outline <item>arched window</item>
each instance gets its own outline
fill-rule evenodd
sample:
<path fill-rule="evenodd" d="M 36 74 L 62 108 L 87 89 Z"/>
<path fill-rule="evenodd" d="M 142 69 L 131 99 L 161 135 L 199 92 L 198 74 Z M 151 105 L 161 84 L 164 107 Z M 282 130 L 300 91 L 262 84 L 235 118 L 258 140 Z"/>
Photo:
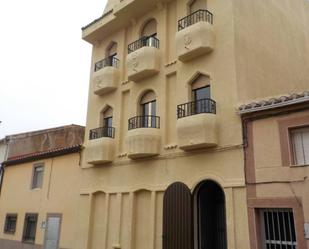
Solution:
<path fill-rule="evenodd" d="M 155 19 L 151 19 L 145 23 L 144 26 L 141 31 L 141 37 L 156 37 L 157 35 L 157 23 Z"/>
<path fill-rule="evenodd" d="M 141 115 L 156 115 L 156 97 L 154 92 L 152 91 L 147 91 L 142 97 L 140 101 L 141 111 Z"/>
<path fill-rule="evenodd" d="M 189 3 L 189 8 L 190 14 L 191 14 L 201 9 L 205 10 L 206 8 L 207 10 L 207 0 L 194 0 L 190 2 Z"/>
<path fill-rule="evenodd" d="M 195 101 L 203 99 L 208 99 L 211 97 L 210 92 L 210 80 L 208 76 L 203 75 L 199 75 L 192 83 L 191 87 L 192 91 L 192 97 L 193 101 Z"/>
<path fill-rule="evenodd" d="M 103 130 L 104 136 L 107 137 L 111 137 L 114 135 L 112 134 L 114 129 L 113 128 L 113 109 L 109 106 L 102 111 L 101 116 L 101 122 Z"/>
<path fill-rule="evenodd" d="M 192 93 L 192 99 L 194 103 L 195 110 L 195 114 L 208 112 L 208 110 L 211 106 L 210 107 L 209 100 L 211 99 L 210 84 L 210 80 L 208 76 L 203 75 L 199 75 L 192 83 L 191 87 Z"/>
<path fill-rule="evenodd" d="M 112 127 L 113 115 L 113 109 L 109 106 L 105 108 L 102 112 L 102 127 Z"/>
<path fill-rule="evenodd" d="M 143 118 L 142 120 L 144 127 L 149 127 L 156 128 L 156 96 L 154 92 L 152 91 L 147 91 L 142 97 L 140 101 L 140 114 Z"/>
<path fill-rule="evenodd" d="M 108 47 L 106 51 L 106 57 L 108 65 L 109 66 L 117 67 L 118 65 L 117 66 L 117 61 L 118 61 L 116 57 L 117 57 L 117 43 L 115 42 L 111 42 L 111 43 Z"/>
<path fill-rule="evenodd" d="M 115 57 L 117 54 L 117 44 L 116 42 L 112 42 L 108 47 L 106 51 L 106 56 L 109 57 Z"/>
<path fill-rule="evenodd" d="M 145 38 L 143 40 L 144 46 L 157 47 L 157 40 L 156 42 L 157 34 L 157 23 L 155 19 L 150 19 L 144 26 L 141 31 L 141 38 Z"/>

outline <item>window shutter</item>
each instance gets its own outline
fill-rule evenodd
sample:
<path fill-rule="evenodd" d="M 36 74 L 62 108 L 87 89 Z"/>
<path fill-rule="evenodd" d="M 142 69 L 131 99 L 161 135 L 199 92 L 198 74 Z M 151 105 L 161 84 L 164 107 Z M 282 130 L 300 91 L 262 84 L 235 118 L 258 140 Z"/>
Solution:
<path fill-rule="evenodd" d="M 190 12 L 193 13 L 196 11 L 198 11 L 200 9 L 207 9 L 207 1 L 205 0 L 195 0 L 194 2 L 193 0 L 190 6 Z"/>
<path fill-rule="evenodd" d="M 113 116 L 113 109 L 110 107 L 108 107 L 103 113 L 104 118 L 111 117 Z"/>
<path fill-rule="evenodd" d="M 154 92 L 153 91 L 149 91 L 143 95 L 141 99 L 140 104 L 143 104 L 151 102 L 156 100 L 156 96 Z"/>
<path fill-rule="evenodd" d="M 164 195 L 163 212 L 163 249 L 193 249 L 193 245 L 192 234 L 193 230 L 192 223 L 192 201 L 190 189 L 183 183 L 178 182 L 174 183 L 168 187 Z"/>
<path fill-rule="evenodd" d="M 309 162 L 309 128 L 300 128 L 302 129 L 298 129 L 292 130 L 292 136 L 294 155 L 294 160 L 296 164 L 301 165 L 308 164 Z"/>
<path fill-rule="evenodd" d="M 303 151 L 302 146 L 302 136 L 300 132 L 294 132 L 293 137 L 294 155 L 295 163 L 299 165 L 305 164 L 304 163 Z"/>
<path fill-rule="evenodd" d="M 303 142 L 304 152 L 305 164 L 309 164 L 309 129 L 308 127 L 305 131 L 304 129 L 303 136 Z"/>
<path fill-rule="evenodd" d="M 143 28 L 141 35 L 142 37 L 146 36 L 148 36 L 146 37 L 151 36 L 157 33 L 157 23 L 155 19 L 151 19 L 151 20 L 147 22 Z"/>
<path fill-rule="evenodd" d="M 112 56 L 117 54 L 117 43 L 113 43 L 108 50 L 107 53 L 108 56 Z"/>
<path fill-rule="evenodd" d="M 192 87 L 191 85 L 192 90 L 198 89 L 203 87 L 210 86 L 210 78 L 207 76 L 203 75 L 199 75 L 192 83 Z"/>

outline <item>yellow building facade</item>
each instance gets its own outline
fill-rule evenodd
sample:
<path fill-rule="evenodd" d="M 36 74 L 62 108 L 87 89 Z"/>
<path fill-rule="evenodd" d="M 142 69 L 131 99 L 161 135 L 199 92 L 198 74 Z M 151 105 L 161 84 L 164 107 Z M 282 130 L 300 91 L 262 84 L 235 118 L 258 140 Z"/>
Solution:
<path fill-rule="evenodd" d="M 109 0 L 102 16 L 83 28 L 83 39 L 93 45 L 86 130 L 76 126 L 63 127 L 8 137 L 0 142 L 5 144 L 0 154 L 5 155 L 4 170 L 0 200 L 0 226 L 4 228 L 0 236 L 0 248 L 47 249 L 263 249 L 273 248 L 308 249 L 309 219 L 307 141 L 303 138 L 308 136 L 309 42 L 309 2 L 304 0 L 152 0 Z M 57 228 L 56 233 L 50 233 L 50 224 Z"/>
<path fill-rule="evenodd" d="M 84 128 L 79 126 L 72 125 L 45 130 L 9 136 L 5 137 L 8 142 L 8 158 L 3 164 L 3 177 L 1 185 L 0 206 L 0 225 L 1 229 L 0 238 L 0 249 L 35 249 L 74 248 L 77 208 L 79 195 L 80 173 L 80 162 L 83 138 L 84 134 Z"/>
<path fill-rule="evenodd" d="M 233 1 L 215 0 L 166 0 L 156 1 L 134 0 L 109 0 L 102 16 L 83 28 L 83 39 L 93 45 L 85 145 L 82 163 L 82 179 L 80 193 L 76 249 L 122 248 L 126 249 L 214 248 L 245 249 L 250 248 L 245 169 L 245 160 L 242 122 L 237 112 L 239 106 L 257 100 L 291 92 L 302 92 L 308 88 L 309 71 L 308 54 L 309 49 L 308 16 L 309 6 L 305 0 L 292 1 L 274 0 L 270 1 L 240 0 Z"/>
<path fill-rule="evenodd" d="M 84 39 L 94 44 L 93 53 L 86 134 L 98 127 L 104 126 L 105 112 L 112 110 L 114 138 L 106 137 L 86 140 L 83 167 L 83 177 L 81 194 L 80 219 L 81 229 L 77 248 L 163 248 L 163 206 L 164 193 L 170 185 L 176 182 L 183 182 L 193 193 L 207 180 L 216 183 L 224 193 L 225 198 L 226 222 L 225 232 L 227 248 L 249 248 L 245 183 L 242 146 L 241 123 L 234 111 L 238 101 L 237 94 L 234 42 L 233 6 L 223 1 L 208 1 L 207 6 L 203 3 L 191 3 L 184 1 L 123 1 L 117 2 L 105 11 L 105 16 L 84 30 Z M 193 107 L 193 90 L 209 86 L 211 89 L 210 101 L 201 104 L 201 113 Z M 96 63 L 115 54 L 109 49 L 117 44 L 117 62 L 96 71 Z M 143 105 L 155 101 L 156 109 L 145 113 Z M 178 20 L 187 17 L 190 11 L 193 15 L 178 24 Z M 207 10 L 198 13 L 198 17 L 194 13 L 201 8 Z M 195 18 L 202 18 L 200 22 L 195 23 Z M 152 37 L 143 41 L 143 36 Z M 222 88 L 229 96 L 222 94 Z"/>

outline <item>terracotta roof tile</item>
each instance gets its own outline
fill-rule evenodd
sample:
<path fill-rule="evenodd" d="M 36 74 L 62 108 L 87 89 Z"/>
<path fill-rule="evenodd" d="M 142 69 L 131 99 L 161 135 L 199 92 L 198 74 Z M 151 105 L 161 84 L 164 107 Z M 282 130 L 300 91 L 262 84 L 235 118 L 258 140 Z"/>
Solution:
<path fill-rule="evenodd" d="M 267 100 L 262 100 L 253 102 L 246 104 L 241 105 L 238 109 L 238 114 L 243 114 L 255 112 L 265 110 L 277 108 L 294 104 L 304 103 L 305 102 L 309 102 L 309 91 L 305 91 L 301 93 L 295 93 L 278 97 L 273 97 Z"/>
<path fill-rule="evenodd" d="M 41 159 L 44 159 L 57 156 L 78 152 L 82 149 L 82 145 L 78 144 L 76 145 L 66 147 L 56 148 L 50 150 L 37 152 L 28 154 L 21 155 L 13 157 L 8 158 L 6 162 L 1 163 L 5 166 L 9 166 L 22 163 L 33 161 Z"/>

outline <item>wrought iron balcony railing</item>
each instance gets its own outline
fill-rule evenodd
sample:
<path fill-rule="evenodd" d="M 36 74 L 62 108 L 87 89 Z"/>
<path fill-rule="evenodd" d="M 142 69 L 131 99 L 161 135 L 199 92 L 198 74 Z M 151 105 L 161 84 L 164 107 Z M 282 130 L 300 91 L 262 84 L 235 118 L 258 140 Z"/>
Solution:
<path fill-rule="evenodd" d="M 178 21 L 178 31 L 179 31 L 188 27 L 200 21 L 209 22 L 207 23 L 213 24 L 213 15 L 210 11 L 202 9 L 201 9 L 185 17 Z"/>
<path fill-rule="evenodd" d="M 119 62 L 120 61 L 116 58 L 112 56 L 108 57 L 95 63 L 95 67 L 94 70 L 95 72 L 100 70 L 104 68 L 105 67 L 111 66 L 112 67 L 118 68 Z"/>
<path fill-rule="evenodd" d="M 160 43 L 158 39 L 155 37 L 151 36 L 149 37 L 143 37 L 136 41 L 128 45 L 128 54 L 129 54 L 143 47 L 147 47 L 145 46 L 159 48 Z"/>
<path fill-rule="evenodd" d="M 159 129 L 160 127 L 160 117 L 156 116 L 148 115 L 142 115 L 144 116 L 139 116 L 133 117 L 128 120 L 128 130 L 136 129 L 141 128 L 155 128 Z"/>
<path fill-rule="evenodd" d="M 210 99 L 202 99 L 200 100 L 182 104 L 177 106 L 177 115 L 178 119 L 181 118 L 185 117 L 199 114 L 203 113 L 207 113 L 216 114 L 216 103 L 214 100 Z"/>
<path fill-rule="evenodd" d="M 115 128 L 111 127 L 102 127 L 98 128 L 90 130 L 89 136 L 89 140 L 92 140 L 102 138 L 104 137 L 113 138 L 115 137 Z"/>

